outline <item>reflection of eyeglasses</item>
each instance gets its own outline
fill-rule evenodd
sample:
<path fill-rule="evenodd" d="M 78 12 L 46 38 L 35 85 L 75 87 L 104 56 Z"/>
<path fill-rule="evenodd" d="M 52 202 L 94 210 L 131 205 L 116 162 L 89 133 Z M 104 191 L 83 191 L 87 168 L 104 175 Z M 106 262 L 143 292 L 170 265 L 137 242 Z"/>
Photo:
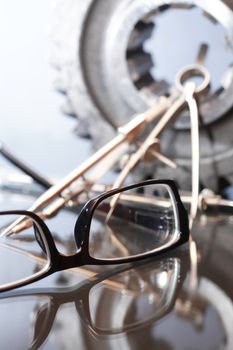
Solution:
<path fill-rule="evenodd" d="M 149 327 L 159 319 L 165 316 L 174 305 L 179 288 L 182 284 L 186 274 L 185 263 L 186 256 L 178 256 L 180 257 L 166 256 L 164 259 L 155 261 L 148 261 L 144 264 L 139 263 L 129 266 L 116 268 L 106 272 L 96 275 L 92 281 L 82 282 L 77 286 L 66 288 L 29 290 L 6 293 L 0 304 L 0 313 L 4 320 L 5 329 L 3 335 L 4 343 L 9 344 L 8 333 L 17 337 L 18 325 L 11 319 L 11 315 L 17 318 L 15 311 L 19 303 L 22 314 L 22 306 L 25 311 L 25 322 L 27 314 L 32 318 L 31 311 L 33 310 L 34 319 L 33 326 L 34 330 L 33 340 L 27 338 L 27 334 L 24 335 L 20 334 L 20 339 L 25 342 L 25 348 L 29 348 L 27 345 L 31 342 L 30 349 L 38 349 L 44 342 L 48 336 L 53 326 L 58 310 L 63 304 L 74 303 L 81 321 L 92 336 L 97 337 L 106 338 L 125 333 L 136 331 L 142 328 Z M 10 307 L 14 307 L 14 312 L 10 312 Z M 104 307 L 107 301 L 108 307 Z M 9 322 L 9 328 L 5 325 Z M 16 328 L 14 331 L 14 323 Z"/>
<path fill-rule="evenodd" d="M 0 254 L 0 262 L 2 267 L 7 260 L 7 268 L 1 269 L 0 284 L 0 290 L 5 291 L 25 285 L 41 279 L 55 272 L 84 265 L 104 265 L 126 263 L 161 253 L 171 249 L 187 241 L 189 236 L 188 221 L 187 214 L 182 204 L 176 186 L 172 180 L 150 180 L 122 188 L 115 189 L 100 195 L 88 201 L 81 211 L 75 225 L 74 234 L 77 250 L 73 255 L 65 255 L 58 252 L 51 234 L 43 220 L 34 213 L 26 211 L 10 211 L 0 212 L 1 225 Z M 9 221 L 12 221 L 12 215 L 14 220 L 23 215 L 24 228 L 26 223 L 27 229 L 21 232 L 20 224 L 15 221 L 9 227 Z M 117 197 L 113 209 L 111 206 L 112 200 Z M 25 239 L 21 240 L 22 234 Z"/>

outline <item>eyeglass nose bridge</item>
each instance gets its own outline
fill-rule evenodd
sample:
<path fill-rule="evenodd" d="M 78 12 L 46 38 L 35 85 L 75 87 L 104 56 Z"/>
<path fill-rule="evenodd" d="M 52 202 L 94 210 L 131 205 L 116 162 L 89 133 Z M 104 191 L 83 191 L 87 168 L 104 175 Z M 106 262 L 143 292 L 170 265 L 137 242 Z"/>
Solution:
<path fill-rule="evenodd" d="M 58 268 L 60 270 L 64 270 L 85 265 L 85 264 L 89 257 L 88 251 L 89 229 L 91 217 L 91 214 L 95 205 L 96 200 L 90 200 L 86 204 L 81 211 L 75 224 L 74 231 L 74 237 L 76 244 L 77 249 L 76 253 L 70 255 L 66 255 L 59 253 L 60 257 L 60 260 Z"/>
<path fill-rule="evenodd" d="M 83 264 L 81 249 L 80 249 L 74 254 L 70 255 L 66 255 L 59 253 L 60 257 L 58 265 L 56 271 L 61 271 L 73 268 L 82 266 Z"/>

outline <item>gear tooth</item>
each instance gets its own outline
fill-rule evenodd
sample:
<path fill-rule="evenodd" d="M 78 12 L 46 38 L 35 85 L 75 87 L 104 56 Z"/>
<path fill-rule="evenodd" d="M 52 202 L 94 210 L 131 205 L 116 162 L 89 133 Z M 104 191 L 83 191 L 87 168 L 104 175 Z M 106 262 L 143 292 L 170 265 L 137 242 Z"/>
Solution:
<path fill-rule="evenodd" d="M 154 29 L 155 24 L 151 22 L 147 23 L 141 21 L 137 24 L 129 39 L 128 47 L 128 51 L 133 51 L 138 49 L 142 47 L 146 39 L 147 39 L 151 36 L 152 32 Z"/>
<path fill-rule="evenodd" d="M 61 111 L 65 114 L 72 117 L 76 117 L 76 114 L 71 103 L 69 99 L 66 99 L 65 103 L 61 106 Z"/>
<path fill-rule="evenodd" d="M 58 77 L 54 80 L 53 85 L 54 89 L 59 92 L 63 94 L 66 94 L 67 92 L 67 85 L 63 78 L 62 77 Z"/>
<path fill-rule="evenodd" d="M 146 53 L 141 53 L 143 52 L 139 51 L 129 58 L 128 59 L 128 66 L 131 77 L 133 81 L 135 81 L 139 80 L 142 76 L 146 75 L 146 73 L 150 71 L 150 70 L 153 66 L 153 62 L 151 58 L 151 55 Z"/>
<path fill-rule="evenodd" d="M 79 119 L 78 122 L 77 126 L 75 128 L 74 132 L 75 132 L 77 136 L 84 138 L 89 138 L 87 139 L 91 138 L 91 136 L 88 130 L 89 130 L 88 121 L 87 121 L 83 119 Z"/>

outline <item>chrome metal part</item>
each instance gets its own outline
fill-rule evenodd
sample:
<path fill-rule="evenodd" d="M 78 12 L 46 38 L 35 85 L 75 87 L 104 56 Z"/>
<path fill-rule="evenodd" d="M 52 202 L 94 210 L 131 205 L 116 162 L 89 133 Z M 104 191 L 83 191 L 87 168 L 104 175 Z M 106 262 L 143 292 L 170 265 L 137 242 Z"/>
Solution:
<path fill-rule="evenodd" d="M 166 38 L 164 29 L 167 21 L 177 23 L 177 13 L 188 19 L 183 22 L 184 40 L 186 33 L 192 32 L 195 54 L 201 47 L 197 62 L 205 63 L 212 77 L 217 70 L 219 73 L 209 95 L 200 100 L 200 110 L 202 125 L 200 129 L 201 181 L 203 185 L 217 190 L 219 177 L 224 177 L 232 183 L 233 179 L 232 163 L 233 159 L 232 109 L 233 101 L 233 71 L 232 67 L 233 45 L 233 1 L 205 0 L 163 1 L 159 0 L 121 0 L 117 1 L 105 0 L 89 0 L 82 2 L 75 0 L 56 0 L 54 12 L 54 25 L 51 31 L 53 46 L 50 60 L 58 69 L 56 88 L 65 93 L 69 107 L 69 113 L 78 117 L 78 134 L 91 136 L 96 147 L 102 145 L 114 135 L 118 126 L 124 124 L 130 115 L 146 110 L 161 95 L 172 93 L 170 83 L 174 77 L 169 80 L 162 77 L 160 70 L 161 57 L 158 47 L 153 48 L 156 42 L 166 40 L 167 45 L 162 44 L 166 49 L 175 47 L 183 53 L 182 65 L 191 63 L 194 58 L 189 56 L 181 37 L 177 37 L 177 31 L 173 29 L 172 36 Z M 182 146 L 189 141 L 189 119 L 184 112 L 176 125 L 168 130 L 161 141 L 162 152 L 181 166 L 172 174 L 184 188 L 190 188 L 191 149 Z M 147 169 L 147 175 L 158 176 L 171 176 L 171 172 L 167 166 L 155 167 Z M 199 31 L 199 20 L 205 21 L 204 32 Z M 192 27 L 193 21 L 189 24 L 189 15 L 198 23 Z M 172 62 L 179 55 L 173 50 Z M 216 64 L 220 54 L 223 63 Z M 198 33 L 201 37 L 199 43 L 196 37 Z M 169 71 L 168 59 L 164 56 Z M 220 44 L 216 40 L 221 37 Z M 139 177 L 143 176 L 141 171 Z"/>

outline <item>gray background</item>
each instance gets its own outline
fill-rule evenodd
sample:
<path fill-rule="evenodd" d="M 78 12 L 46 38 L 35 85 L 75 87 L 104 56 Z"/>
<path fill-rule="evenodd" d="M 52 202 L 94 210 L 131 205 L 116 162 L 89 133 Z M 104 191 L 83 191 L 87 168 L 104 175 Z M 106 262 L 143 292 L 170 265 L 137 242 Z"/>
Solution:
<path fill-rule="evenodd" d="M 79 140 L 72 132 L 76 124 L 73 119 L 65 117 L 60 111 L 60 107 L 64 102 L 64 97 L 53 90 L 53 81 L 55 74 L 55 69 L 49 65 L 50 44 L 49 27 L 52 10 L 50 1 L 44 0 L 37 1 L 23 0 L 19 1 L 11 0 L 0 0 L 0 44 L 0 115 L 1 121 L 0 138 L 12 151 L 30 164 L 36 169 L 48 176 L 57 177 L 64 175 L 75 167 L 86 157 L 89 150 L 89 141 Z M 0 158 L 0 166 L 3 164 Z"/>

